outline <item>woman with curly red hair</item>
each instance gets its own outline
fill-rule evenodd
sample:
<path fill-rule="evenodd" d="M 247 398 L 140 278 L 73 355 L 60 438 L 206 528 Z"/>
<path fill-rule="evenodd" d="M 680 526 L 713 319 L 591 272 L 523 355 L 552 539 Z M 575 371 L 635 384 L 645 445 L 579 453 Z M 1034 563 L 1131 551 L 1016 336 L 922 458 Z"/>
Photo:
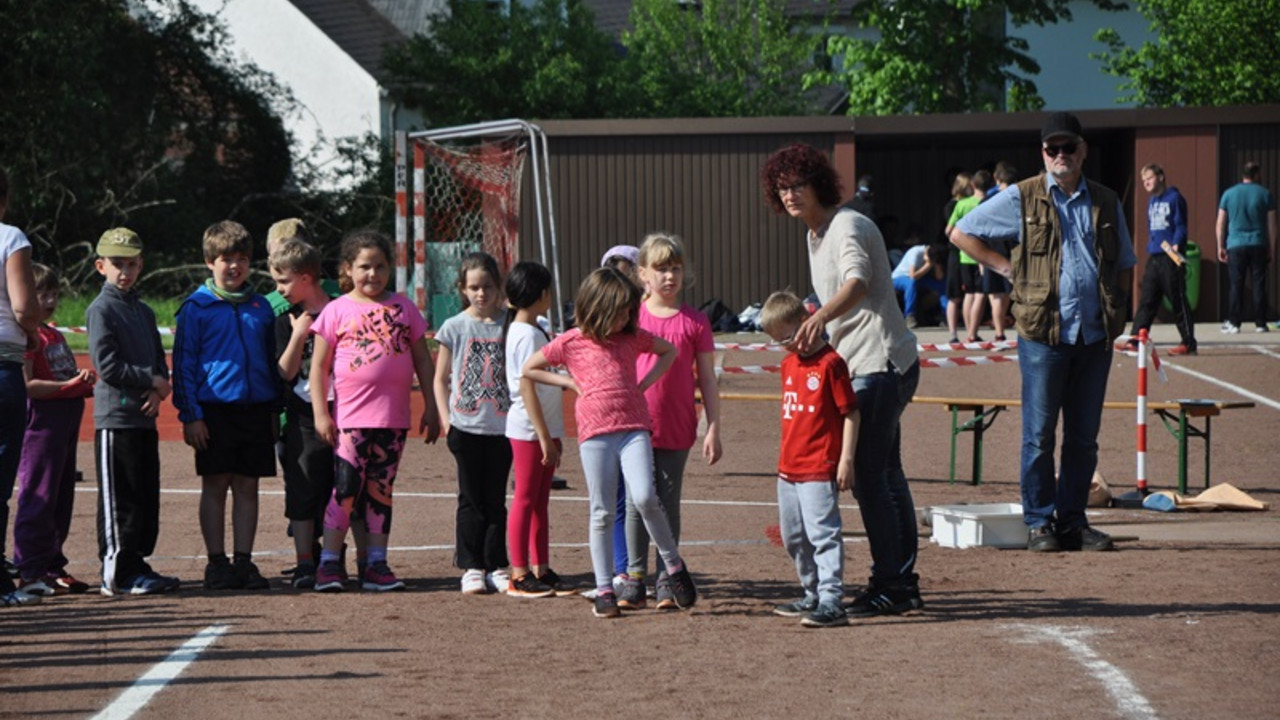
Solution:
<path fill-rule="evenodd" d="M 915 337 L 907 328 L 892 287 L 891 270 L 881 233 L 870 219 L 841 205 L 840 177 L 824 153 L 811 146 L 797 143 L 773 152 L 760 171 L 765 200 L 775 212 L 786 213 L 805 222 L 812 283 L 822 306 L 802 324 L 794 339 L 802 355 L 818 345 L 824 332 L 848 365 L 862 420 L 858 432 L 853 490 L 867 534 L 873 560 L 868 589 L 856 598 L 848 609 L 851 618 L 901 613 L 923 608 L 915 566 L 918 543 L 914 504 L 901 463 L 900 415 L 919 384 L 919 367 Z"/>

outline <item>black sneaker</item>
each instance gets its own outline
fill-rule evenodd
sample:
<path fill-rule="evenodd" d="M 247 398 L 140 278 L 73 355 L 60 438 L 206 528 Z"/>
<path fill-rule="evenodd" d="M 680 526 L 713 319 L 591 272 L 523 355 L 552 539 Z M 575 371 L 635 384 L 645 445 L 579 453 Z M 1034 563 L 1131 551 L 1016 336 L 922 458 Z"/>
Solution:
<path fill-rule="evenodd" d="M 905 588 L 897 590 L 882 590 L 871 588 L 856 596 L 846 609 L 849 617 L 859 618 L 889 615 L 899 615 L 922 609 L 924 605 L 917 588 Z"/>
<path fill-rule="evenodd" d="M 644 583 L 641 579 L 627 576 L 617 596 L 617 603 L 620 608 L 630 610 L 637 610 L 646 608 L 646 591 Z"/>
<path fill-rule="evenodd" d="M 614 594 L 610 592 L 606 592 L 597 594 L 594 600 L 593 615 L 599 618 L 617 618 L 621 614 Z"/>
<path fill-rule="evenodd" d="M 211 560 L 206 566 L 203 585 L 206 590 L 226 590 L 239 589 L 243 587 L 243 583 L 229 560 L 224 557 L 217 560 Z"/>
<path fill-rule="evenodd" d="M 508 586 L 507 595 L 514 597 L 535 598 L 553 597 L 555 593 L 554 589 L 540 580 L 530 572 L 518 577 L 512 577 Z"/>
<path fill-rule="evenodd" d="M 543 583 L 552 588 L 557 597 L 565 597 L 579 594 L 579 590 L 565 581 L 553 570 L 548 567 L 538 579 Z"/>
<path fill-rule="evenodd" d="M 774 614 L 784 617 L 803 617 L 817 610 L 819 605 L 818 600 L 813 597 L 805 597 L 800 600 L 775 606 L 773 610 Z"/>
<path fill-rule="evenodd" d="M 12 580 L 18 580 L 21 576 L 19 569 L 7 557 L 3 559 L 3 565 L 4 573 Z"/>
<path fill-rule="evenodd" d="M 1109 551 L 1115 549 L 1111 536 L 1087 525 L 1082 528 L 1076 528 L 1059 533 L 1057 538 L 1060 548 L 1065 551 Z"/>
<path fill-rule="evenodd" d="M 848 615 L 844 608 L 837 603 L 826 603 L 818 606 L 816 610 L 806 616 L 801 620 L 801 624 L 806 627 L 820 628 L 844 626 L 849 624 Z"/>
<path fill-rule="evenodd" d="M 1051 525 L 1047 524 L 1030 530 L 1027 543 L 1027 550 L 1033 552 L 1057 552 L 1063 549 L 1058 536 Z"/>
<path fill-rule="evenodd" d="M 269 589 L 270 584 L 261 574 L 257 566 L 249 559 L 235 561 L 231 567 L 239 583 L 238 587 L 249 590 Z"/>
<path fill-rule="evenodd" d="M 673 597 L 679 609 L 687 609 L 696 604 L 697 598 L 696 588 L 686 566 L 679 571 L 670 574 L 670 580 Z"/>
<path fill-rule="evenodd" d="M 311 563 L 300 563 L 293 569 L 292 575 L 291 586 L 296 589 L 314 589 L 316 582 L 316 566 Z"/>

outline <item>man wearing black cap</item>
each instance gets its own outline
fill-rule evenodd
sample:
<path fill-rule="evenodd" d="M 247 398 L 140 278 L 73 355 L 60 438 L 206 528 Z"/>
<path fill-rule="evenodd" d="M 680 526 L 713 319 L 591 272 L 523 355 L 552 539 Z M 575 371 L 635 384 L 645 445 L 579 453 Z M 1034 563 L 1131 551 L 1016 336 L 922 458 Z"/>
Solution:
<path fill-rule="evenodd" d="M 1097 462 L 1097 440 L 1114 341 L 1124 330 L 1132 272 L 1136 262 L 1127 225 L 1116 192 L 1081 176 L 1088 148 L 1078 118 L 1068 113 L 1054 113 L 1040 132 L 1044 173 L 1011 186 L 964 217 L 951 234 L 952 243 L 1013 283 L 1012 306 L 1019 336 L 1023 430 L 1020 479 L 1024 519 L 1030 531 L 1027 549 L 1040 552 L 1113 549 L 1111 537 L 1088 526 L 1085 509 L 1089 488 Z M 1060 413 L 1064 425 L 1060 471 L 1056 483 L 1054 468 L 1055 433 Z M 1005 258 L 989 247 L 1000 240 L 1012 243 L 1011 258 Z"/>

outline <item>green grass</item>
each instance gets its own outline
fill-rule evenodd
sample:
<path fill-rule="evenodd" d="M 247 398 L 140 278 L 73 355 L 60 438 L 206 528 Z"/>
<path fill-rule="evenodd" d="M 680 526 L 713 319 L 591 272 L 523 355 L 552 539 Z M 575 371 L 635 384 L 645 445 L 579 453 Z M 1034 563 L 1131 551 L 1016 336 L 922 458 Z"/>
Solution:
<path fill-rule="evenodd" d="M 58 309 L 53 318 L 53 323 L 58 326 L 79 328 L 85 326 L 85 311 L 95 298 L 96 295 L 64 295 L 60 300 Z M 164 328 L 174 327 L 174 317 L 181 304 L 182 299 L 162 298 L 143 298 L 155 313 L 158 326 Z M 88 352 L 88 336 L 82 333 L 63 333 L 73 352 Z M 166 350 L 171 350 L 173 339 L 171 335 L 161 334 L 161 340 Z"/>

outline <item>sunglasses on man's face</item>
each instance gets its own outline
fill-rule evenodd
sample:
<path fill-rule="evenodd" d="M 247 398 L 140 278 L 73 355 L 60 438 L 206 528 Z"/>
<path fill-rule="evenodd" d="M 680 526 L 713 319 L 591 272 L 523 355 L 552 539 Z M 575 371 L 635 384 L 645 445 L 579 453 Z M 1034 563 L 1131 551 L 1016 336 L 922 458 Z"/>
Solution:
<path fill-rule="evenodd" d="M 1079 146 L 1077 142 L 1072 141 L 1059 144 L 1046 144 L 1043 149 L 1045 154 L 1051 158 L 1056 158 L 1061 153 L 1069 156 L 1075 154 Z"/>

